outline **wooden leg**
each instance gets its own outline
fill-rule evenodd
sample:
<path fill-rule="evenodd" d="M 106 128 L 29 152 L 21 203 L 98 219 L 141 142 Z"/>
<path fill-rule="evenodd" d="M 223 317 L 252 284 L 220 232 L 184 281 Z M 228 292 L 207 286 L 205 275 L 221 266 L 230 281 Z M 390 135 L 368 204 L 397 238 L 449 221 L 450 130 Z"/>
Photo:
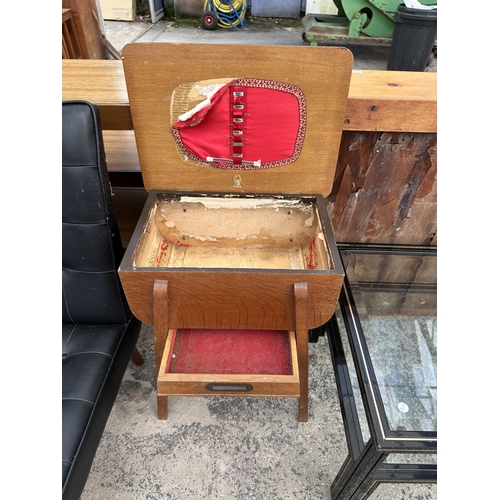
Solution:
<path fill-rule="evenodd" d="M 299 369 L 300 392 L 299 403 L 299 422 L 308 422 L 308 287 L 307 283 L 295 283 L 294 287 L 295 299 L 295 314 L 297 350 Z"/>
<path fill-rule="evenodd" d="M 165 395 L 157 395 L 157 407 L 158 419 L 162 420 L 166 420 L 168 417 L 168 397 Z"/>
<path fill-rule="evenodd" d="M 168 281 L 162 280 L 155 280 L 153 294 L 153 321 L 155 340 L 155 354 L 156 376 L 158 376 L 161 361 L 165 346 L 168 330 Z M 163 395 L 157 394 L 157 407 L 159 419 L 166 419 L 168 414 L 167 407 L 167 396 Z"/>
<path fill-rule="evenodd" d="M 137 347 L 134 347 L 134 350 L 132 354 L 131 359 L 134 364 L 138 366 L 140 366 L 144 363 L 144 359 L 140 351 L 139 351 Z"/>

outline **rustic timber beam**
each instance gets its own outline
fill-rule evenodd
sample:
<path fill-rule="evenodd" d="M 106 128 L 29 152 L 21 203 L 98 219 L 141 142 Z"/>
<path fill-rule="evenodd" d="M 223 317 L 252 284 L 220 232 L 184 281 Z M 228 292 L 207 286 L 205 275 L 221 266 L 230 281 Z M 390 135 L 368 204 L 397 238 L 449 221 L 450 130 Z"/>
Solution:
<path fill-rule="evenodd" d="M 399 132 L 430 133 L 437 132 L 437 72 L 414 72 L 366 70 L 360 71 L 354 70 L 352 76 L 343 131 Z"/>
<path fill-rule="evenodd" d="M 437 73 L 427 72 L 407 72 L 364 70 L 353 70 L 344 126 L 344 131 L 369 131 L 431 133 L 437 131 Z M 131 130 L 132 126 L 127 90 L 121 61 L 111 60 L 62 60 L 62 100 L 84 99 L 97 104 L 100 110 L 104 130 Z"/>

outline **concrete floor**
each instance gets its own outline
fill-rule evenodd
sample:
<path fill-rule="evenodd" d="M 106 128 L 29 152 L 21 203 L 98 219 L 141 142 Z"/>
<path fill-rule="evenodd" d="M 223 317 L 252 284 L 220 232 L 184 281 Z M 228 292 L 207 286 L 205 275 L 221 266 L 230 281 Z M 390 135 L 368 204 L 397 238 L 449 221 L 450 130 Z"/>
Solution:
<path fill-rule="evenodd" d="M 330 500 L 329 488 L 347 455 L 344 429 L 327 339 L 321 336 L 319 343 L 310 345 L 309 422 L 300 424 L 297 419 L 297 400 L 280 398 L 169 397 L 169 419 L 164 421 L 157 420 L 156 407 L 153 331 L 151 327 L 143 325 L 138 345 L 146 360 L 141 368 L 130 363 L 111 414 L 82 496 L 82 500 L 189 500 L 217 499 L 240 500 Z M 288 27 L 278 20 L 270 20 L 266 23 L 248 23 L 243 31 L 225 30 L 206 31 L 194 25 L 175 27 L 171 21 L 162 20 L 157 23 L 105 21 L 106 37 L 120 51 L 127 42 L 166 42 L 303 45 L 301 27 Z M 380 486 L 370 498 L 374 500 L 433 500 L 437 498 L 437 485 L 398 484 Z M 390 48 L 378 46 L 353 46 L 355 69 L 385 69 Z M 435 61 L 428 70 L 436 72 Z"/>
<path fill-rule="evenodd" d="M 198 43 L 212 43 L 301 46 L 306 44 L 302 38 L 303 29 L 298 20 L 294 20 L 262 18 L 249 18 L 243 30 L 239 30 L 218 28 L 213 31 L 203 29 L 197 19 L 180 23 L 172 20 L 162 19 L 156 23 L 144 22 L 104 21 L 105 31 L 108 41 L 120 52 L 126 43 L 137 42 Z M 341 44 L 353 52 L 354 60 L 353 68 L 357 70 L 386 70 L 390 52 L 390 45 L 351 44 Z M 437 55 L 427 67 L 425 71 L 437 72 Z M 326 42 L 325 45 L 339 45 L 339 42 Z"/>
<path fill-rule="evenodd" d="M 327 338 L 322 336 L 317 344 L 310 344 L 309 422 L 298 423 L 297 399 L 274 398 L 169 397 L 169 419 L 157 420 L 156 405 L 153 329 L 144 324 L 137 344 L 146 361 L 141 368 L 130 363 L 104 433 L 81 500 L 203 500 L 224 498 L 230 500 L 330 500 L 329 487 L 348 454 L 341 412 Z M 437 485 L 400 483 L 381 485 L 370 498 L 374 500 L 436 500 Z"/>

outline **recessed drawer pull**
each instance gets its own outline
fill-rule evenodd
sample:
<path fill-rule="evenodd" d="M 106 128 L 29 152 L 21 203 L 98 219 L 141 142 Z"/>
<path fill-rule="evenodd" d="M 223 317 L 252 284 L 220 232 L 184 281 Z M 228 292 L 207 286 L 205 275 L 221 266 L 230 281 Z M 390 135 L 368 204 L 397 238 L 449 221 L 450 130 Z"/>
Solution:
<path fill-rule="evenodd" d="M 206 390 L 214 392 L 249 392 L 253 390 L 253 386 L 250 384 L 207 384 L 205 387 Z"/>

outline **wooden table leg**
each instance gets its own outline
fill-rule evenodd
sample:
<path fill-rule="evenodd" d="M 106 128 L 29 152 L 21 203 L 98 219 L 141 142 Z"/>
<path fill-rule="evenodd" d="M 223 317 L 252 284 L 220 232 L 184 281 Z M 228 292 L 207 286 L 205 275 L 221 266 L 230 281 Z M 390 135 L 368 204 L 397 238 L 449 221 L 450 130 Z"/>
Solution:
<path fill-rule="evenodd" d="M 131 356 L 131 359 L 134 364 L 138 366 L 142 366 L 144 362 L 144 358 L 143 358 L 142 354 L 136 346 L 135 345 L 133 352 Z"/>
<path fill-rule="evenodd" d="M 155 280 L 153 294 L 153 321 L 155 340 L 155 354 L 156 376 L 158 377 L 160 365 L 165 346 L 168 330 L 168 281 L 162 280 Z M 168 415 L 168 401 L 166 395 L 161 395 L 157 393 L 157 405 L 158 419 L 167 419 Z"/>
<path fill-rule="evenodd" d="M 308 283 L 294 283 L 295 305 L 295 328 L 297 344 L 297 350 L 299 369 L 300 392 L 299 403 L 299 422 L 308 422 Z"/>

